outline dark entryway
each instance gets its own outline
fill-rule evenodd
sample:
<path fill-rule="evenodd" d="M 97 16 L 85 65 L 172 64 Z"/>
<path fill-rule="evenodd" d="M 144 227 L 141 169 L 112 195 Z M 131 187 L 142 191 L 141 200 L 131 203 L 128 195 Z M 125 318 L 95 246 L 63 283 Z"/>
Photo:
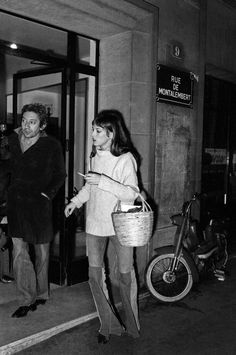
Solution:
<path fill-rule="evenodd" d="M 203 134 L 203 149 L 202 172 L 202 192 L 206 192 L 209 196 L 206 208 L 218 215 L 227 215 L 233 222 L 234 218 L 236 203 L 236 117 L 236 85 L 222 80 L 207 76 L 205 80 L 205 100 L 204 111 Z"/>
<path fill-rule="evenodd" d="M 62 142 L 67 173 L 66 181 L 54 201 L 54 240 L 51 246 L 50 269 L 50 282 L 62 285 L 75 283 L 87 280 L 88 274 L 84 227 L 84 210 L 81 210 L 65 221 L 64 214 L 64 207 L 75 191 L 81 188 L 84 182 L 77 174 L 78 170 L 82 172 L 86 171 L 86 158 L 89 153 L 87 148 L 88 144 L 87 138 L 89 117 L 93 117 L 97 110 L 98 66 L 98 41 L 37 22 L 30 21 L 24 18 L 16 17 L 0 11 L 1 32 L 0 45 L 1 73 L 5 74 L 0 77 L 2 91 L 0 95 L 1 113 L 0 122 L 7 123 L 8 133 L 20 124 L 20 114 L 22 106 L 31 102 L 40 102 L 47 107 L 49 123 L 47 129 L 49 134 L 53 135 Z M 17 42 L 12 46 L 12 39 L 17 31 Z M 10 23 L 14 29 L 10 34 L 7 30 Z M 32 36 L 25 36 L 27 30 Z M 27 37 L 29 42 L 24 42 Z M 43 42 L 38 39 L 43 37 Z"/>

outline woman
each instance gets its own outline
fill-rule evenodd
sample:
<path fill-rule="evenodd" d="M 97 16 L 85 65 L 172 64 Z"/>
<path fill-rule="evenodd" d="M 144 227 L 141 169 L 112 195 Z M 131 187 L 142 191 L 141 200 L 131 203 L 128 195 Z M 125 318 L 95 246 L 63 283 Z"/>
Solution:
<path fill-rule="evenodd" d="M 135 337 L 139 337 L 139 326 L 137 306 L 137 286 L 133 266 L 133 248 L 122 246 L 115 235 L 111 215 L 116 205 L 118 200 L 126 204 L 132 205 L 137 196 L 138 187 L 137 174 L 137 166 L 136 161 L 132 153 L 132 147 L 128 132 L 125 126 L 122 114 L 118 111 L 114 110 L 103 110 L 97 115 L 92 123 L 92 130 L 93 150 L 91 156 L 91 171 L 85 175 L 86 184 L 65 208 L 65 216 L 67 217 L 73 212 L 76 207 L 79 208 L 87 201 L 87 207 L 86 230 L 87 234 L 86 241 L 89 266 L 89 283 L 101 324 L 98 336 L 98 343 L 107 343 L 111 334 L 121 335 L 125 330 L 128 335 Z M 118 264 L 119 282 L 119 286 L 123 308 L 125 316 L 125 325 L 121 324 L 117 317 L 107 297 L 107 291 L 103 282 L 104 254 L 108 242 L 113 243 Z"/>

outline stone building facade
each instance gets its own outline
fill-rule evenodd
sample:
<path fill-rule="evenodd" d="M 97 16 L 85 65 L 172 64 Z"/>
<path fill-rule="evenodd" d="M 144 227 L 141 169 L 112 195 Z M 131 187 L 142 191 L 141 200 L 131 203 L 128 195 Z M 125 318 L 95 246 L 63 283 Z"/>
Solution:
<path fill-rule="evenodd" d="M 235 43 L 236 29 L 236 9 L 235 2 L 231 0 L 83 0 L 48 0 L 41 2 L 37 0 L 26 0 L 22 2 L 15 0 L 0 0 L 0 9 L 67 30 L 100 40 L 99 66 L 98 109 L 113 107 L 119 109 L 124 115 L 134 143 L 142 157 L 141 170 L 142 183 L 157 210 L 157 220 L 154 235 L 149 245 L 137 250 L 137 262 L 140 275 L 144 273 L 145 265 L 156 247 L 170 243 L 173 239 L 174 229 L 170 224 L 169 215 L 179 211 L 183 201 L 189 198 L 193 192 L 201 190 L 202 142 L 204 111 L 204 95 L 205 75 L 211 75 L 235 83 L 236 79 Z M 157 79 L 157 68 L 159 64 L 191 74 L 193 83 L 192 106 L 177 105 L 171 102 L 161 102 L 156 100 Z"/>

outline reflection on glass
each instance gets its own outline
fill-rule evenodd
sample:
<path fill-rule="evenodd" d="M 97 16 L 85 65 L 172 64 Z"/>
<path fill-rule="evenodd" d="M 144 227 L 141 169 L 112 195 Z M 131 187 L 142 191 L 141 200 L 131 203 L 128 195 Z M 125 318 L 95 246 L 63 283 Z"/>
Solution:
<path fill-rule="evenodd" d="M 84 37 L 78 36 L 77 37 L 77 54 L 76 61 L 87 65 L 94 66 L 95 66 L 96 52 L 96 43 L 95 41 Z"/>
<path fill-rule="evenodd" d="M 94 100 L 95 78 L 93 77 L 81 74 L 77 74 L 76 80 L 75 111 L 74 141 L 74 185 L 77 190 L 80 190 L 83 186 L 85 182 L 83 177 L 76 172 L 86 173 L 89 169 L 89 156 L 91 149 L 91 145 L 86 145 L 90 139 L 91 126 L 91 122 L 94 116 Z M 79 209 L 76 209 L 75 246 L 75 253 L 74 257 L 82 256 L 86 256 L 85 231 L 86 205 L 85 205 Z"/>
<path fill-rule="evenodd" d="M 50 27 L 17 17 L 4 13 L 0 12 L 0 39 L 13 43 L 43 50 L 48 52 L 53 55 L 66 57 L 67 53 L 67 32 L 66 32 Z"/>
<path fill-rule="evenodd" d="M 47 133 L 59 139 L 60 138 L 61 116 L 61 73 L 50 74 L 27 78 L 20 79 L 18 87 L 22 88 L 18 92 L 17 98 L 18 108 L 17 106 L 18 118 L 18 127 L 20 124 L 21 110 L 24 105 L 35 102 L 41 103 L 47 107 L 48 117 Z M 53 200 L 53 214 L 54 236 L 54 240 L 52 244 L 52 254 L 55 256 L 60 256 L 59 252 L 60 218 L 60 213 L 61 197 L 59 193 Z M 13 98 L 9 94 L 8 101 L 8 116 L 12 111 L 12 106 L 9 105 Z"/>

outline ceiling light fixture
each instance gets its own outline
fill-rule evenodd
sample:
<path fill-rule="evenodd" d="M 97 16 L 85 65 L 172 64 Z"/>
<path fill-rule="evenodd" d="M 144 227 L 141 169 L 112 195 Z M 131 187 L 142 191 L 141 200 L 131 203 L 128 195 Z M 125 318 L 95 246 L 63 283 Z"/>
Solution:
<path fill-rule="evenodd" d="M 11 43 L 10 46 L 11 49 L 18 49 L 18 47 L 15 43 Z"/>

